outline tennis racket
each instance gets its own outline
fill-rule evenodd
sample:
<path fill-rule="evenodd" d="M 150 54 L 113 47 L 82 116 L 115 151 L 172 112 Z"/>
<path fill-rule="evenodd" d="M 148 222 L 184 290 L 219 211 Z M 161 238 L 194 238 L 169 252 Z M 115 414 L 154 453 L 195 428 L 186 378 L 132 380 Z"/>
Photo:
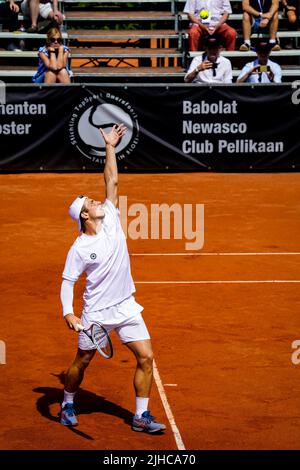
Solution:
<path fill-rule="evenodd" d="M 98 322 L 94 322 L 87 328 L 80 324 L 77 324 L 78 329 L 86 334 L 92 341 L 98 351 L 104 358 L 109 359 L 113 356 L 113 348 L 111 340 L 105 328 Z"/>

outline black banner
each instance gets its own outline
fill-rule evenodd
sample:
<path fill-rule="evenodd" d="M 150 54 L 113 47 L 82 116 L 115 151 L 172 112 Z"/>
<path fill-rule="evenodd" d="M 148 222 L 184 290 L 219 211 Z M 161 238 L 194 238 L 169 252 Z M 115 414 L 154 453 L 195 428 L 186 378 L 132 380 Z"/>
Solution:
<path fill-rule="evenodd" d="M 299 131 L 300 127 L 300 81 L 293 85 L 263 86 L 234 85 L 230 86 L 199 86 L 195 85 L 171 86 L 85 86 L 30 86 L 19 88 L 9 85 L 1 97 L 0 112 L 0 168 L 1 172 L 64 171 L 98 171 L 103 168 L 105 153 L 104 143 L 99 131 L 100 127 L 107 130 L 115 123 L 123 122 L 129 130 L 116 148 L 119 170 L 127 172 L 202 171 L 292 171 L 300 169 L 299 151 L 300 147 Z"/>
<path fill-rule="evenodd" d="M 273 465 L 278 465 L 282 468 L 299 464 L 300 460 L 299 451 L 284 451 L 280 450 L 272 451 L 229 451 L 212 451 L 186 450 L 182 451 L 170 450 L 164 450 L 160 451 L 154 450 L 111 450 L 87 451 L 83 450 L 79 451 L 74 449 L 67 451 L 25 451 L 21 450 L 17 451 L 0 451 L 0 463 L 8 465 L 27 465 L 31 468 L 40 468 L 41 464 L 52 466 L 58 464 L 72 465 L 72 468 L 81 468 L 87 465 L 96 465 L 96 467 L 101 469 L 110 468 L 140 469 L 149 468 L 186 468 L 195 469 L 202 465 L 206 465 L 205 469 L 214 466 L 220 468 L 228 464 L 230 469 L 236 469 L 253 468 L 253 465 L 262 465 L 268 469 Z"/>

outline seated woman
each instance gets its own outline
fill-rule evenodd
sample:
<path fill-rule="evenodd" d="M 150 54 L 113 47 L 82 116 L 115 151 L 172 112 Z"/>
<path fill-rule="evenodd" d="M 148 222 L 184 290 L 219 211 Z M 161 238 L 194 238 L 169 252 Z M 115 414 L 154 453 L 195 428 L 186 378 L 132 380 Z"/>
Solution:
<path fill-rule="evenodd" d="M 32 79 L 33 83 L 70 83 L 70 71 L 68 67 L 69 47 L 62 45 L 62 36 L 60 30 L 57 28 L 51 28 L 47 34 L 46 46 L 41 47 L 38 52 L 39 60 L 38 69 Z"/>

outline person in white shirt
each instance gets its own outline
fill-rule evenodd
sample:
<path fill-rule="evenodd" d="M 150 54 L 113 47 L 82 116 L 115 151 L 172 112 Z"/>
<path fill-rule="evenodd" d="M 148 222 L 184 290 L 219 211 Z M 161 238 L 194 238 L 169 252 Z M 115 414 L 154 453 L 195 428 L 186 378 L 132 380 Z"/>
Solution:
<path fill-rule="evenodd" d="M 281 83 L 282 74 L 281 67 L 276 63 L 270 60 L 269 57 L 271 52 L 272 46 L 268 40 L 259 40 L 256 46 L 256 50 L 257 58 L 253 61 L 246 64 L 241 71 L 237 79 L 237 83 L 242 83 L 246 82 L 253 83 Z"/>
<path fill-rule="evenodd" d="M 189 51 L 197 51 L 199 48 L 199 43 L 203 37 L 215 34 L 216 33 L 223 37 L 226 45 L 226 49 L 231 51 L 235 50 L 235 48 L 237 33 L 235 29 L 231 27 L 226 23 L 232 11 L 230 0 L 187 0 L 184 9 L 184 13 L 187 13 L 190 21 L 189 30 Z"/>
<path fill-rule="evenodd" d="M 200 84 L 203 83 L 232 83 L 232 68 L 230 60 L 224 57 L 220 56 L 221 42 L 217 36 L 207 37 L 205 44 L 205 48 L 206 52 L 194 58 L 191 63 L 188 71 L 183 80 L 187 83 L 196 83 Z"/>
<path fill-rule="evenodd" d="M 106 201 L 102 203 L 87 196 L 78 196 L 69 207 L 69 215 L 77 222 L 80 233 L 68 253 L 62 277 L 61 296 L 64 317 L 69 328 L 79 331 L 78 323 L 87 328 L 94 321 L 100 322 L 108 332 L 115 330 L 121 340 L 133 353 L 137 362 L 134 380 L 136 399 L 136 411 L 132 425 L 133 431 L 146 431 L 151 433 L 164 430 L 166 426 L 157 422 L 148 410 L 148 406 L 153 374 L 153 353 L 149 334 L 141 314 L 143 307 L 137 303 L 132 295 L 135 291 L 130 269 L 130 263 L 125 234 L 122 229 L 117 207 L 118 201 L 118 175 L 115 148 L 126 131 L 125 125 L 113 125 L 110 132 L 100 131 L 106 150 L 106 161 L 104 169 L 104 177 L 106 192 Z M 64 394 L 60 415 L 61 424 L 75 427 L 78 423 L 73 404 L 74 397 L 83 378 L 85 370 L 94 356 L 96 350 L 94 344 L 84 332 L 80 331 L 79 334 L 77 354 L 66 375 Z M 75 315 L 73 309 L 73 291 L 75 282 L 84 271 L 86 275 L 86 285 L 84 295 L 84 308 L 81 318 Z"/>

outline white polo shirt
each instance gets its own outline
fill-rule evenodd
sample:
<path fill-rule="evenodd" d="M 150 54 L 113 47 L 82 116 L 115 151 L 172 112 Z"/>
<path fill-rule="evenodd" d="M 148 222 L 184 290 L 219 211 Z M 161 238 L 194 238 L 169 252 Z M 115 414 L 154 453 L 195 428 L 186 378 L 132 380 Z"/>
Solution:
<path fill-rule="evenodd" d="M 280 65 L 270 60 L 267 61 L 267 66 L 269 66 L 274 75 L 273 83 L 281 83 L 282 79 L 282 71 Z M 270 83 L 269 76 L 268 78 L 268 73 L 262 72 L 261 74 L 257 73 L 252 74 L 247 78 L 246 83 Z M 258 63 L 257 58 L 255 61 L 247 63 L 243 68 L 240 73 L 237 79 L 239 79 L 250 72 Z"/>
<path fill-rule="evenodd" d="M 107 198 L 103 206 L 105 214 L 100 232 L 93 236 L 82 233 L 75 241 L 68 253 L 62 277 L 67 280 L 76 282 L 82 273 L 86 272 L 86 285 L 83 297 L 84 301 L 84 312 L 88 313 L 99 310 L 118 304 L 129 297 L 135 292 L 135 288 L 131 274 L 129 254 L 127 248 L 126 238 L 121 225 L 119 215 L 119 210 Z"/>
<path fill-rule="evenodd" d="M 222 56 L 219 56 L 216 61 L 217 67 L 215 70 L 215 77 L 212 68 L 201 71 L 196 75 L 192 83 L 232 83 L 232 68 L 230 60 Z M 201 64 L 203 60 L 203 55 L 199 55 L 194 58 L 191 63 L 188 71 L 185 78 Z"/>
<path fill-rule="evenodd" d="M 199 18 L 199 14 L 202 9 L 208 10 L 210 17 L 209 24 L 213 26 L 217 24 L 224 13 L 232 14 L 232 9 L 229 0 L 187 0 L 183 12 L 193 14 Z"/>

